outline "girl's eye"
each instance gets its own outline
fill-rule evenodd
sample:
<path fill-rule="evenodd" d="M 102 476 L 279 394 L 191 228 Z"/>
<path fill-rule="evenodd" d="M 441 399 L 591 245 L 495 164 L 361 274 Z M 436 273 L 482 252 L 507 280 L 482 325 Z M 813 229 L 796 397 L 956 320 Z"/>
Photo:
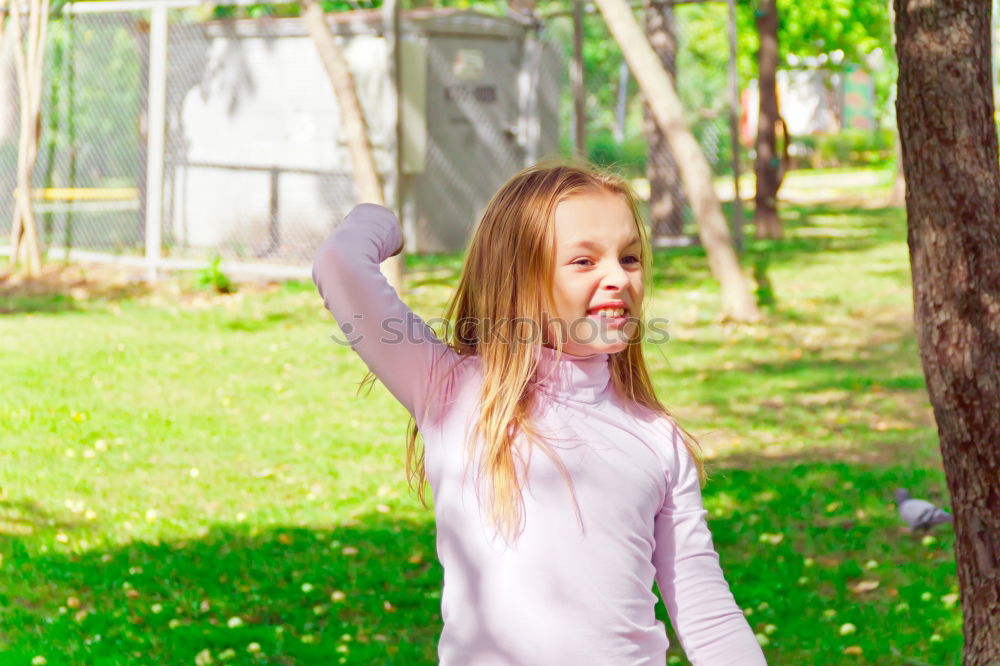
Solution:
<path fill-rule="evenodd" d="M 584 265 L 586 264 L 581 262 L 591 262 L 589 261 L 591 260 L 583 258 L 585 259 L 580 259 L 576 260 L 572 263 L 576 265 Z"/>
<path fill-rule="evenodd" d="M 638 263 L 640 262 L 639 258 L 633 255 L 630 255 L 622 259 L 624 261 L 631 264 Z"/>

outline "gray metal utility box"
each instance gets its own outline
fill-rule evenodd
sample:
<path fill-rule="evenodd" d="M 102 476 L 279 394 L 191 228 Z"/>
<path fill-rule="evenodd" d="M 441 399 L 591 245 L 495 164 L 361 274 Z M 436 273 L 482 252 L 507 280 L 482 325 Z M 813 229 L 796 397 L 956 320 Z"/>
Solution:
<path fill-rule="evenodd" d="M 350 174 L 351 164 L 335 97 L 304 23 L 299 18 L 232 20 L 172 26 L 168 38 L 173 59 L 168 74 L 165 239 L 176 247 L 224 249 L 224 254 L 289 262 L 308 261 L 319 242 L 358 201 Z M 421 9 L 402 12 L 400 33 L 401 145 L 397 146 L 395 100 L 384 22 L 380 11 L 359 11 L 330 15 L 329 23 L 343 48 L 354 76 L 388 201 L 400 203 L 408 253 L 462 250 L 489 197 L 505 180 L 532 161 L 559 153 L 558 124 L 562 61 L 558 48 L 542 39 L 526 39 L 530 31 L 513 19 L 493 17 L 470 11 Z M 397 158 L 403 182 L 395 182 Z M 187 54 L 178 65 L 176 53 Z"/>

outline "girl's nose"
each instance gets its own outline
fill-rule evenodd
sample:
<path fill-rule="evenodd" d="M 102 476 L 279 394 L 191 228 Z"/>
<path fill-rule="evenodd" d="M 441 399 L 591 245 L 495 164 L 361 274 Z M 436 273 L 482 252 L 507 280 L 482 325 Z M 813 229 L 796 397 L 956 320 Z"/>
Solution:
<path fill-rule="evenodd" d="M 626 272 L 618 262 L 612 262 L 609 266 L 602 281 L 602 286 L 607 289 L 622 289 L 626 285 L 628 281 Z"/>

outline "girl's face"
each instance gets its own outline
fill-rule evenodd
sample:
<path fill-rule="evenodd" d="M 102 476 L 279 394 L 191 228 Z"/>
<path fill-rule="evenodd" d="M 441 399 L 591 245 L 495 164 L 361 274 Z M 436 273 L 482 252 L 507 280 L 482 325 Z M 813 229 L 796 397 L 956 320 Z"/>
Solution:
<path fill-rule="evenodd" d="M 616 353 L 625 349 L 634 332 L 643 294 L 642 271 L 640 260 L 641 244 L 632 212 L 623 195 L 607 192 L 593 192 L 573 196 L 557 204 L 554 217 L 556 252 L 552 278 L 556 309 L 555 334 L 561 335 L 566 353 L 583 356 L 599 353 Z"/>

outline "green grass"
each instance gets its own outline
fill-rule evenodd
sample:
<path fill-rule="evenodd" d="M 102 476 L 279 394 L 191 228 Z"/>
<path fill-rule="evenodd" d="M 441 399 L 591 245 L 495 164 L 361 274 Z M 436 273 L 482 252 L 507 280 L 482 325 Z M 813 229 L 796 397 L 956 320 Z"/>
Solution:
<path fill-rule="evenodd" d="M 268 290 L 214 296 L 187 290 L 103 290 L 81 299 L 70 294 L 0 292 L 0 584 L 0 664 L 29 664 L 40 655 L 50 664 L 266 663 L 275 664 L 436 664 L 441 574 L 435 555 L 433 515 L 407 490 L 403 469 L 405 412 L 379 384 L 367 397 L 354 395 L 365 365 L 329 338 L 335 328 L 310 284 L 292 283 Z M 699 250 L 658 250 L 649 315 L 669 318 L 670 341 L 646 349 L 657 390 L 685 426 L 700 438 L 712 477 L 703 492 L 717 549 L 734 594 L 773 664 L 958 664 L 962 644 L 951 531 L 941 528 L 925 541 L 900 529 L 890 497 L 896 485 L 946 504 L 943 473 L 913 333 L 905 231 L 901 210 L 786 207 L 787 239 L 749 245 L 746 264 L 765 258 L 776 301 L 763 324 L 736 327 L 716 321 L 718 293 Z M 460 264 L 458 256 L 408 257 L 410 301 L 423 316 L 439 316 Z M 670 663 L 684 663 L 675 638 Z"/>

